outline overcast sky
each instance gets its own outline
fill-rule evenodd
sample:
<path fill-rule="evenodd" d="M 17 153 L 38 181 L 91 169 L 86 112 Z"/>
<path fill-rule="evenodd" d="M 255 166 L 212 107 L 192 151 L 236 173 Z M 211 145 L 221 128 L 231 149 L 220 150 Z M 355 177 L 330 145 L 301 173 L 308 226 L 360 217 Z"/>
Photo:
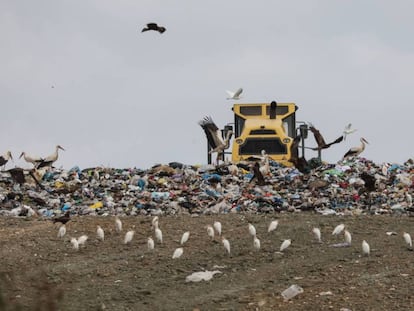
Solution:
<path fill-rule="evenodd" d="M 31 155 L 48 156 L 58 143 L 66 149 L 55 164 L 68 169 L 76 165 L 82 168 L 99 166 L 148 168 L 154 164 L 177 161 L 188 164 L 206 164 L 206 138 L 197 121 L 209 114 L 220 128 L 234 119 L 231 110 L 233 102 L 226 100 L 226 90 L 244 89 L 240 103 L 259 102 L 294 102 L 298 105 L 297 120 L 312 122 L 329 142 L 341 135 L 344 126 L 351 122 L 358 131 L 339 144 L 323 152 L 323 160 L 336 163 L 350 147 L 359 145 L 360 136 L 370 141 L 362 156 L 377 162 L 403 162 L 414 156 L 412 133 L 414 93 L 414 18 L 414 1 L 365 0 L 283 1 L 248 1 L 64 0 L 1 0 L 0 5 L 0 79 L 1 109 L 0 154 L 10 149 L 16 159 L 24 150 Z M 147 22 L 156 22 L 168 28 L 164 34 L 140 31 Z M 10 165 L 27 166 L 22 159 Z M 316 145 L 312 136 L 307 142 L 308 147 Z M 316 155 L 308 152 L 307 157 Z"/>

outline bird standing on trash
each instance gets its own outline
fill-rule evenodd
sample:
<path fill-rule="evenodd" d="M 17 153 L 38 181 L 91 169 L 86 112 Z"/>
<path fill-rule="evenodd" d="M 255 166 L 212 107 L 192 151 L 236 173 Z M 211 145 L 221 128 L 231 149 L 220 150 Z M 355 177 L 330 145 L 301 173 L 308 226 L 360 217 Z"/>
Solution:
<path fill-rule="evenodd" d="M 52 166 L 54 162 L 56 162 L 58 158 L 58 151 L 59 149 L 65 151 L 65 150 L 62 146 L 58 145 L 55 148 L 55 152 L 52 154 L 44 158 L 40 161 L 36 167 L 36 168 L 40 168 L 50 166 Z"/>
<path fill-rule="evenodd" d="M 361 145 L 357 147 L 353 147 L 351 148 L 344 154 L 343 159 L 343 160 L 349 157 L 356 157 L 360 155 L 365 149 L 365 144 L 369 144 L 367 140 L 365 138 L 361 137 L 360 139 L 361 143 Z"/>
<path fill-rule="evenodd" d="M 262 186 L 264 186 L 266 183 L 263 175 L 261 171 L 260 170 L 260 166 L 258 162 L 255 162 L 253 166 L 253 176 L 250 180 L 249 183 L 250 183 L 256 179 L 257 185 Z"/>
<path fill-rule="evenodd" d="M 2 166 L 4 170 L 7 163 L 10 159 L 13 159 L 12 155 L 10 151 L 7 151 L 4 155 L 0 156 L 0 166 Z"/>
<path fill-rule="evenodd" d="M 21 184 L 25 183 L 26 179 L 23 168 L 16 167 L 5 171 L 9 173 L 10 173 L 12 179 L 16 182 L 20 184 Z M 32 176 L 34 178 L 32 172 L 29 172 Z M 35 181 L 37 181 L 36 178 Z"/>
<path fill-rule="evenodd" d="M 43 161 L 43 159 L 37 156 L 32 156 L 25 154 L 27 153 L 23 151 L 19 157 L 19 159 L 23 157 L 26 162 L 33 164 L 33 165 L 35 168 L 37 167 L 39 163 Z"/>
<path fill-rule="evenodd" d="M 264 149 L 263 151 L 262 149 L 262 154 L 263 160 L 262 158 L 260 169 L 259 169 L 263 176 L 271 175 L 270 167 L 269 156 Z"/>
<path fill-rule="evenodd" d="M 216 163 L 218 166 L 219 161 L 223 154 L 225 150 L 229 148 L 229 142 L 233 133 L 231 130 L 227 131 L 226 137 L 223 140 L 221 132 L 217 126 L 214 122 L 211 117 L 206 116 L 201 120 L 198 123 L 204 131 L 208 141 L 210 147 L 209 154 L 217 153 Z"/>
<path fill-rule="evenodd" d="M 151 31 L 149 30 L 157 31 L 161 34 L 165 32 L 166 30 L 166 28 L 162 26 L 158 26 L 158 24 L 156 23 L 148 23 L 142 30 L 141 32 Z"/>

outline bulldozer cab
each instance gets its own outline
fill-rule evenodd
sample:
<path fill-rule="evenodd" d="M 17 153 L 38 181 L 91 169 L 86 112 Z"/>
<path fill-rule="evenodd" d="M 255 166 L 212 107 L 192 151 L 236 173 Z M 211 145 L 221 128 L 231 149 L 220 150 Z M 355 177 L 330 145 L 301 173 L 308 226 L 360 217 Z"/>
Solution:
<path fill-rule="evenodd" d="M 261 155 L 262 150 L 265 150 L 271 159 L 287 166 L 293 165 L 288 161 L 291 157 L 291 147 L 293 140 L 296 136 L 296 117 L 295 113 L 298 108 L 295 103 L 280 103 L 273 102 L 269 103 L 234 104 L 232 109 L 234 113 L 234 138 L 232 148 L 232 161 L 237 162 Z"/>

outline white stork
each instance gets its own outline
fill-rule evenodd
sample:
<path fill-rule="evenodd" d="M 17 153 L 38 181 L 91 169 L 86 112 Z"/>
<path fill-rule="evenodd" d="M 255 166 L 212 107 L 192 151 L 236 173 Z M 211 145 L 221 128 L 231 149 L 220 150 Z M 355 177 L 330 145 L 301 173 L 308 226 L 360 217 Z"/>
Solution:
<path fill-rule="evenodd" d="M 229 141 L 233 132 L 230 130 L 228 131 L 224 140 L 221 135 L 221 132 L 217 126 L 213 121 L 211 117 L 206 116 L 203 120 L 199 121 L 199 124 L 203 129 L 205 133 L 210 147 L 211 147 L 210 154 L 216 152 L 217 156 L 216 160 L 218 166 L 220 158 L 224 152 L 224 150 L 229 148 Z"/>
<path fill-rule="evenodd" d="M 4 155 L 0 156 L 0 166 L 3 166 L 3 170 L 4 170 L 7 163 L 10 159 L 13 159 L 12 155 L 10 151 L 7 151 Z"/>
<path fill-rule="evenodd" d="M 234 92 L 226 90 L 227 94 L 228 92 L 229 97 L 226 99 L 230 100 L 228 99 L 239 100 L 240 98 L 240 96 L 243 90 L 244 89 L 240 88 L 235 92 Z"/>
<path fill-rule="evenodd" d="M 23 151 L 19 157 L 19 160 L 22 156 L 26 162 L 31 163 L 32 163 L 34 167 L 37 167 L 38 164 L 43 161 L 43 159 L 37 156 L 30 156 L 28 155 L 24 152 Z"/>
<path fill-rule="evenodd" d="M 362 153 L 364 150 L 366 145 L 364 144 L 369 144 L 367 140 L 362 137 L 360 138 L 361 144 L 361 145 L 357 147 L 353 147 L 348 150 L 343 157 L 343 159 L 350 157 L 355 157 Z"/>
<path fill-rule="evenodd" d="M 46 157 L 38 164 L 37 168 L 40 168 L 48 166 L 52 166 L 55 161 L 57 161 L 58 157 L 58 150 L 60 149 L 64 151 L 66 150 L 62 147 L 63 146 L 57 145 L 55 148 L 55 152 L 52 154 Z"/>

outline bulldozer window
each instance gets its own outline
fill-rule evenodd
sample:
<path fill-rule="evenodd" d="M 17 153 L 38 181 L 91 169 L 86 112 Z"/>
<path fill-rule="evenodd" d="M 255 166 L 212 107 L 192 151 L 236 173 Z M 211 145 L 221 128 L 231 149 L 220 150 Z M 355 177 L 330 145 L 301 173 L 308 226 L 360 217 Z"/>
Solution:
<path fill-rule="evenodd" d="M 258 115 L 258 116 L 262 115 L 262 107 L 260 106 L 244 106 L 240 107 L 240 113 L 243 115 L 250 115 L 250 116 L 254 115 Z"/>

